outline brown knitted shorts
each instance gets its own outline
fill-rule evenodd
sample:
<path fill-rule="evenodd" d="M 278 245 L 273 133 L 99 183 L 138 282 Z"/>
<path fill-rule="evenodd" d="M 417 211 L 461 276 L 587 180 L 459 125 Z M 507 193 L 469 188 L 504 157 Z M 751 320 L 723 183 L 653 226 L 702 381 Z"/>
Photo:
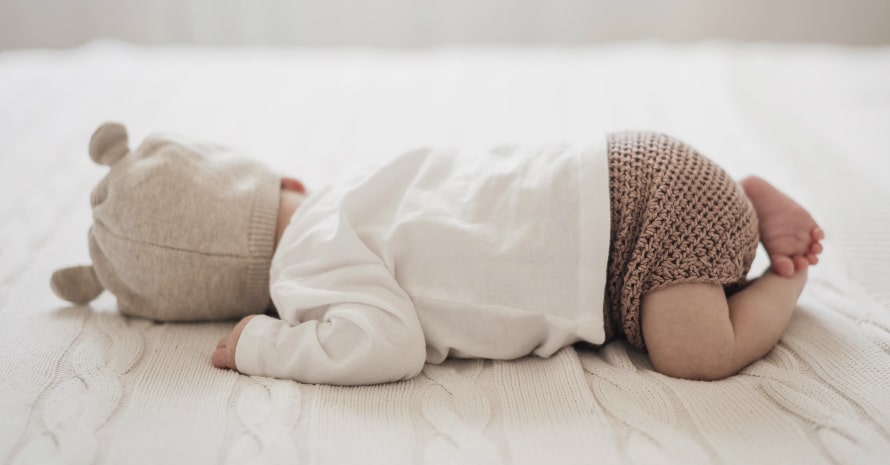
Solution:
<path fill-rule="evenodd" d="M 714 283 L 723 285 L 728 295 L 743 285 L 755 254 L 758 242 L 758 222 L 753 208 L 741 189 L 725 171 L 684 143 L 663 134 L 639 132 L 609 134 L 608 141 L 611 208 L 611 239 L 606 288 L 605 326 L 606 342 L 622 335 L 636 348 L 645 351 L 641 325 L 640 308 L 642 296 L 651 291 L 681 283 Z"/>

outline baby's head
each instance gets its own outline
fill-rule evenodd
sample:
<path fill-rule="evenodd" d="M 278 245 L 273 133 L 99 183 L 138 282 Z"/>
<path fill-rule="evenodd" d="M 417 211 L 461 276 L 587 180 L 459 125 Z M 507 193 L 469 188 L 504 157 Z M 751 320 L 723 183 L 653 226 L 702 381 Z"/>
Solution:
<path fill-rule="evenodd" d="M 134 151 L 129 150 L 126 129 L 117 123 L 107 123 L 97 129 L 90 142 L 90 156 L 96 162 L 110 167 L 110 171 L 94 189 L 91 198 L 94 223 L 89 232 L 89 249 L 93 264 L 59 270 L 53 274 L 51 285 L 56 294 L 65 299 L 80 304 L 88 303 L 106 289 L 116 296 L 121 313 L 159 320 L 178 321 L 232 318 L 265 311 L 269 305 L 269 269 L 275 245 L 282 181 L 281 177 L 257 163 L 240 157 L 222 147 L 184 143 L 168 137 L 149 137 Z"/>

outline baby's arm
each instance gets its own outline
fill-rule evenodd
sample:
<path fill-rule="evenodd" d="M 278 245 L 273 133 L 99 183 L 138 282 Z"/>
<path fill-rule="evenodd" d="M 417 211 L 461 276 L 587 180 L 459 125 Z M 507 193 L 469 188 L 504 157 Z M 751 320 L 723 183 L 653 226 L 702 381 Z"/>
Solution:
<path fill-rule="evenodd" d="M 296 325 L 263 315 L 251 315 L 241 320 L 229 335 L 222 339 L 212 357 L 215 366 L 237 370 L 244 374 L 269 376 L 296 380 L 301 382 L 345 385 L 381 383 L 411 378 L 421 371 L 426 357 L 424 337 L 412 305 L 403 302 L 385 310 L 371 305 L 356 303 L 347 303 L 331 305 L 314 319 L 304 321 Z"/>
<path fill-rule="evenodd" d="M 293 379 L 301 382 L 346 385 L 383 383 L 411 378 L 420 373 L 426 358 L 425 341 L 416 317 L 408 318 L 364 304 L 346 303 L 331 306 L 320 320 L 311 320 L 292 326 L 288 322 L 262 315 L 250 320 L 241 333 L 235 353 L 235 369 L 245 374 Z"/>

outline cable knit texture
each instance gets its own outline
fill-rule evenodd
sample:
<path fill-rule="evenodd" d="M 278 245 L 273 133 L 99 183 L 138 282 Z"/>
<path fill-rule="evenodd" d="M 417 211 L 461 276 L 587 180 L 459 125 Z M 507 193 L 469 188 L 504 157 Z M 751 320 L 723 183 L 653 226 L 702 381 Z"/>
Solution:
<path fill-rule="evenodd" d="M 606 332 L 607 340 L 624 335 L 634 347 L 645 350 L 641 327 L 640 304 L 642 296 L 654 290 L 681 283 L 715 283 L 723 285 L 730 294 L 742 285 L 753 261 L 758 243 L 758 224 L 754 210 L 739 186 L 724 170 L 683 142 L 663 134 L 644 132 L 611 133 L 608 139 L 611 207 L 611 242 L 607 283 Z"/>

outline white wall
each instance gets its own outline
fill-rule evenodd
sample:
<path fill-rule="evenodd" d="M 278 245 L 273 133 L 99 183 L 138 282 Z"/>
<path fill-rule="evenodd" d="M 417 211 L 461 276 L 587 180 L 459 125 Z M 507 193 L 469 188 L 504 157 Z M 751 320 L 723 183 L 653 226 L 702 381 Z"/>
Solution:
<path fill-rule="evenodd" d="M 113 37 L 140 43 L 182 43 L 264 45 L 342 45 L 411 47 L 450 44 L 520 44 L 585 43 L 602 41 L 653 38 L 680 40 L 715 38 L 746 40 L 835 42 L 849 44 L 890 44 L 890 0 L 457 0 L 16 0 L 0 0 L 0 48 L 75 46 L 96 37 Z"/>

